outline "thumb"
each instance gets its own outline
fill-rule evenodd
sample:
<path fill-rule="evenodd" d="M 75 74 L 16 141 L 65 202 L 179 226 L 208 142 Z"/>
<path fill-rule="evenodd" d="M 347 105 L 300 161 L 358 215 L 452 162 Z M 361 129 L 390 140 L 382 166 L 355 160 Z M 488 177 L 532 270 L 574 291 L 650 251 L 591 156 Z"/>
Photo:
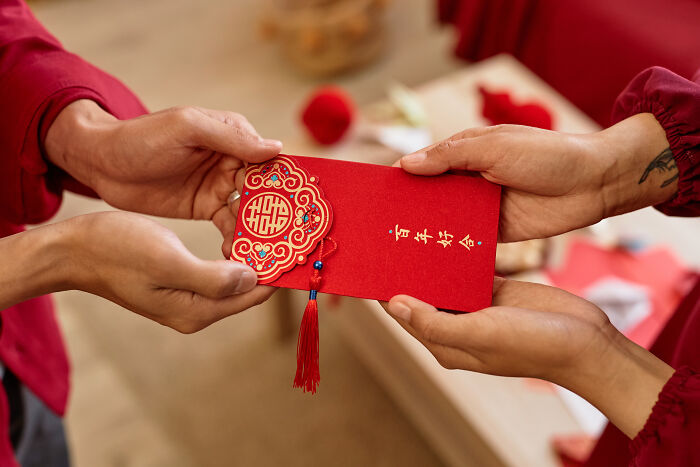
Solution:
<path fill-rule="evenodd" d="M 401 167 L 407 172 L 418 175 L 437 175 L 452 170 L 486 171 L 493 166 L 493 153 L 484 143 L 483 138 L 475 137 L 476 138 L 457 139 L 451 138 L 440 142 L 421 151 L 404 156 L 400 161 Z"/>
<path fill-rule="evenodd" d="M 392 298 L 389 303 L 387 309 L 390 314 L 397 319 L 406 323 L 415 331 L 415 337 L 427 343 L 455 347 L 461 347 L 464 342 L 464 327 L 462 322 L 468 315 L 455 315 L 440 311 L 430 305 L 412 297 L 404 295 L 399 295 Z"/>
<path fill-rule="evenodd" d="M 250 291 L 257 284 L 257 276 L 253 269 L 244 264 L 228 260 L 207 261 L 194 258 L 191 263 L 178 272 L 178 280 L 176 287 L 184 290 L 188 290 L 206 297 L 217 299 L 244 293 Z"/>

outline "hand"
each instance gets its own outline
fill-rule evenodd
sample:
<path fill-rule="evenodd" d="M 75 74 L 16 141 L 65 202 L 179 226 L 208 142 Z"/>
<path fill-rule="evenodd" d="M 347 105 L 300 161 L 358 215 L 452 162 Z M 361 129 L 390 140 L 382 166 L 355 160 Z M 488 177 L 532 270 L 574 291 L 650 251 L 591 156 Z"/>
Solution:
<path fill-rule="evenodd" d="M 130 120 L 122 121 L 116 119 L 89 100 L 80 100 L 69 105 L 58 116 L 48 131 L 45 144 L 49 159 L 84 184 L 90 187 L 109 204 L 120 209 L 167 217 L 212 220 L 225 237 L 232 238 L 236 220 L 227 205 L 228 196 L 234 191 L 234 175 L 243 168 L 246 162 L 260 162 L 276 156 L 282 147 L 279 141 L 262 139 L 244 117 L 236 113 L 191 107 L 173 108 Z M 224 256 L 229 257 L 231 244 L 221 246 Z"/>
<path fill-rule="evenodd" d="M 664 130 L 651 114 L 638 114 L 606 130 L 588 135 L 567 134 L 516 125 L 505 125 L 467 130 L 417 153 L 405 156 L 400 161 L 401 167 L 408 172 L 420 175 L 434 175 L 453 170 L 479 171 L 486 180 L 503 185 L 499 231 L 499 241 L 506 242 L 548 237 L 593 224 L 604 218 L 663 202 L 677 191 L 677 171 L 669 150 Z"/>
<path fill-rule="evenodd" d="M 577 393 L 599 408 L 610 420 L 631 437 L 641 429 L 652 408 L 661 389 L 674 370 L 647 351 L 628 340 L 611 325 L 606 315 L 593 304 L 559 289 L 542 285 L 494 278 L 493 306 L 473 313 L 453 314 L 442 312 L 414 298 L 402 295 L 393 297 L 386 308 L 389 313 L 409 332 L 426 346 L 443 366 L 503 376 L 517 376 L 541 378 L 561 385 Z"/>
<path fill-rule="evenodd" d="M 173 233 L 159 224 L 141 216 L 125 213 L 101 213 L 72 219 L 79 234 L 74 237 L 73 255 L 75 288 L 103 297 L 150 319 L 184 333 L 196 332 L 221 319 L 261 303 L 271 296 L 275 288 L 255 285 L 258 277 L 250 267 L 230 260 L 204 261 L 191 254 Z"/>
<path fill-rule="evenodd" d="M 145 317 L 184 333 L 196 332 L 218 320 L 256 305 L 269 298 L 274 288 L 256 285 L 256 273 L 246 265 L 226 260 L 204 261 L 192 255 L 172 232 L 159 224 L 139 215 L 120 212 L 106 212 L 77 217 L 66 221 L 41 227 L 16 235 L 0 239 L 0 253 L 4 259 L 0 269 L 0 310 L 31 297 L 61 290 L 77 289 L 101 296 Z"/>

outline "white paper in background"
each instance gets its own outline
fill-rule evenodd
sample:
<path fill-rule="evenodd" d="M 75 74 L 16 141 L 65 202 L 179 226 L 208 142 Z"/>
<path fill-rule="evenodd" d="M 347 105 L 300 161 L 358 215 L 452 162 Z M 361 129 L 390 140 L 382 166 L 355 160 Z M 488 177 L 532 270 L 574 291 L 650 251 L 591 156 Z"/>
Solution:
<path fill-rule="evenodd" d="M 394 82 L 389 86 L 387 91 L 388 97 L 391 102 L 403 116 L 412 127 L 423 127 L 427 125 L 428 117 L 424 107 L 418 94 L 413 90 L 398 82 Z"/>
<path fill-rule="evenodd" d="M 650 314 L 652 309 L 647 289 L 643 286 L 626 281 L 616 277 L 610 276 L 599 280 L 587 288 L 583 294 L 584 298 L 601 308 L 608 316 L 613 326 L 623 333 L 635 326 L 642 321 Z"/>
<path fill-rule="evenodd" d="M 583 294 L 585 298 L 595 304 L 607 314 L 611 322 L 619 331 L 624 333 L 645 319 L 651 312 L 651 304 L 647 290 L 642 286 L 628 282 L 614 276 L 610 276 L 599 280 L 587 288 Z M 601 433 L 607 422 L 606 417 L 587 401 L 569 390 L 556 386 L 558 394 L 571 413 L 583 429 L 586 434 L 596 437 Z"/>
<path fill-rule="evenodd" d="M 404 126 L 387 126 L 378 129 L 377 139 L 380 143 L 397 151 L 402 154 L 408 154 L 419 150 L 432 144 L 432 137 L 429 131 L 425 128 L 419 128 Z"/>
<path fill-rule="evenodd" d="M 376 125 L 372 124 L 363 126 L 357 130 L 357 135 L 364 139 L 376 142 L 392 149 L 403 155 L 411 153 L 430 145 L 433 141 L 432 136 L 427 128 L 423 127 L 415 127 L 400 125 Z"/>

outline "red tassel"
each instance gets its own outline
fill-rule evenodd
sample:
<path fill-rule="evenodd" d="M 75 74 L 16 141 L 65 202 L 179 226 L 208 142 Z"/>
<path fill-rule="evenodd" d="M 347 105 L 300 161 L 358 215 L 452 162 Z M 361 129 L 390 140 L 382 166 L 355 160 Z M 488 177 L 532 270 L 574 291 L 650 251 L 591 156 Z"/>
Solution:
<path fill-rule="evenodd" d="M 293 387 L 302 388 L 304 392 L 310 392 L 314 394 L 320 381 L 319 358 L 319 340 L 318 317 L 318 309 L 316 299 L 310 299 L 305 309 L 299 332 L 297 350 L 297 369 Z"/>
<path fill-rule="evenodd" d="M 310 281 L 310 290 L 309 299 L 303 315 L 299 332 L 297 348 L 297 369 L 294 381 L 293 387 L 300 388 L 305 392 L 315 393 L 320 382 L 319 355 L 319 330 L 317 296 L 321 283 L 320 271 L 323 266 L 322 260 L 336 250 L 337 244 L 333 239 L 327 237 L 320 242 L 319 253 L 319 259 L 313 265 L 314 271 Z M 331 242 L 331 248 L 324 252 L 324 245 L 325 241 Z"/>

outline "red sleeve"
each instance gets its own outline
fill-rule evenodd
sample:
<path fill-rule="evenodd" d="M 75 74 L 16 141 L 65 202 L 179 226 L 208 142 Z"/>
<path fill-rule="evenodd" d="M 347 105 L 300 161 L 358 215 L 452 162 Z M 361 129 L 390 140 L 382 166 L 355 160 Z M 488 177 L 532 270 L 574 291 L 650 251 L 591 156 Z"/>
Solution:
<path fill-rule="evenodd" d="M 697 448 L 697 443 L 700 438 L 700 375 L 687 367 L 683 367 L 674 373 L 662 390 L 649 418 L 641 432 L 632 440 L 631 449 L 633 457 L 630 465 L 642 467 L 700 465 L 700 452 Z"/>
<path fill-rule="evenodd" d="M 614 123 L 638 113 L 651 112 L 664 128 L 679 171 L 678 192 L 674 198 L 655 207 L 665 214 L 680 216 L 700 216 L 700 69 L 693 81 L 681 77 L 664 68 L 654 67 L 646 70 L 635 77 L 617 99 L 612 116 Z"/>
<path fill-rule="evenodd" d="M 86 62 L 77 56 L 64 50 L 58 40 L 48 33 L 34 17 L 25 3 L 20 0 L 0 0 L 0 217 L 14 224 L 37 223 L 45 220 L 54 214 L 60 204 L 62 191 L 66 188 L 89 194 L 91 189 L 80 185 L 66 174 L 46 162 L 43 152 L 43 141 L 50 126 L 63 108 L 77 99 L 91 99 L 118 118 L 132 118 L 146 112 L 144 107 L 133 93 L 116 79 Z"/>

